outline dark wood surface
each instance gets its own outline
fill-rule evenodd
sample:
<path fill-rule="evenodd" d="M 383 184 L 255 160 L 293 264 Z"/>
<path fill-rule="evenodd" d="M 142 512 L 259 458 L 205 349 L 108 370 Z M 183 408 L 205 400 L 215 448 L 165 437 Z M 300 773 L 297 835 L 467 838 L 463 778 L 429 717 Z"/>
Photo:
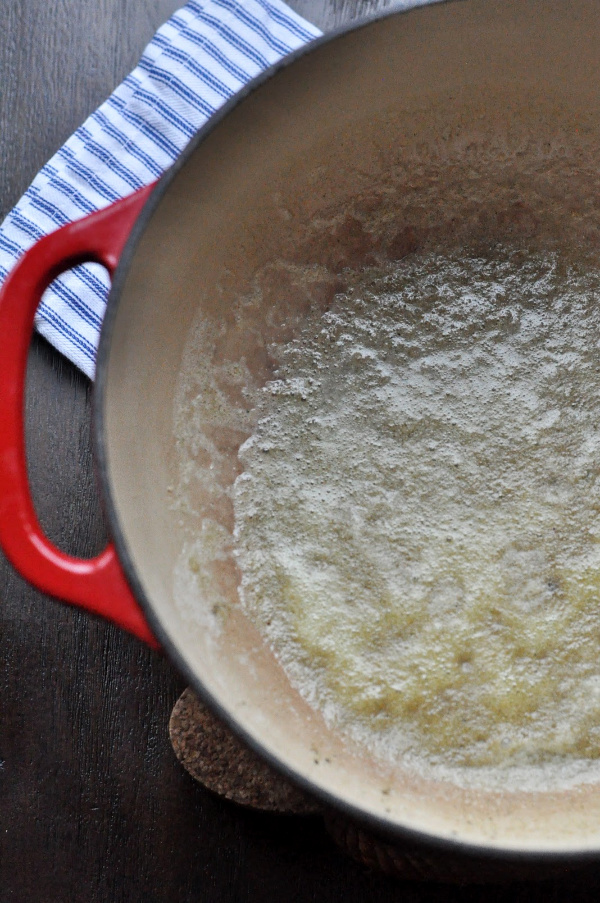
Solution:
<path fill-rule="evenodd" d="M 462 889 L 399 883 L 367 872 L 337 851 L 318 820 L 258 815 L 222 801 L 195 784 L 177 763 L 167 738 L 168 715 L 185 684 L 168 662 L 119 630 L 54 601 L 31 589 L 0 559 L 0 903 L 136 903 L 310 901 L 321 903 L 411 901 L 597 900 L 600 883 L 595 866 L 579 876 L 558 881 Z M 4 216 L 45 161 L 133 66 L 150 35 L 179 4 L 176 0 L 3 0 L 0 36 L 0 214 Z M 90 433 L 91 389 L 86 379 L 42 340 L 34 340 L 30 356 L 27 399 L 27 436 L 32 488 L 40 517 L 49 535 L 67 551 L 88 556 L 103 547 L 104 529 L 94 481 Z M 324 29 L 392 4 L 375 0 L 298 0 L 292 6 Z"/>

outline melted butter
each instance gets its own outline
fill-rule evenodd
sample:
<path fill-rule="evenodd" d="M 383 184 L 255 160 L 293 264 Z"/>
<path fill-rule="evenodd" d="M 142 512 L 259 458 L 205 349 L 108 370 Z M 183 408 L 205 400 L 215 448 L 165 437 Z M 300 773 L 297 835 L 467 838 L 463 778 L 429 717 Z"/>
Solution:
<path fill-rule="evenodd" d="M 301 693 L 333 724 L 393 759 L 400 756 L 452 768 L 527 766 L 600 757 L 600 682 L 598 601 L 600 593 L 600 271 L 552 254 L 496 249 L 491 256 L 432 255 L 402 262 L 402 268 L 363 271 L 325 314 L 313 312 L 295 340 L 272 348 L 278 371 L 258 394 L 254 430 L 239 452 L 242 470 L 233 487 L 235 556 L 242 576 L 241 599 Z"/>

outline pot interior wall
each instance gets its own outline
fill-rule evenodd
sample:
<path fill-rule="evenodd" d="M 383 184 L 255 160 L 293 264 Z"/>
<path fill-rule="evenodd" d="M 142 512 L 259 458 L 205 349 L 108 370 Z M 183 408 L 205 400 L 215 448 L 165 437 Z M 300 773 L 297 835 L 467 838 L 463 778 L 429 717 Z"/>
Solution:
<path fill-rule="evenodd" d="M 216 615 L 214 592 L 196 593 L 191 608 L 181 600 L 174 576 L 181 551 L 192 543 L 215 498 L 196 484 L 187 503 L 176 497 L 184 463 L 179 419 L 202 391 L 202 374 L 242 357 L 259 380 L 265 378 L 264 348 L 270 331 L 298 329 L 306 312 L 306 297 L 280 279 L 240 329 L 233 312 L 238 298 L 251 292 L 256 273 L 273 261 L 320 265 L 317 295 L 323 306 L 343 281 L 345 268 L 366 262 L 396 260 L 425 251 L 490 246 L 496 242 L 582 253 L 600 245 L 599 107 L 600 7 L 594 0 L 470 0 L 430 7 L 384 19 L 325 43 L 278 73 L 234 108 L 188 156 L 168 187 L 134 251 L 114 322 L 103 399 L 108 493 L 127 555 L 165 637 L 194 679 L 245 735 L 284 767 L 338 801 L 387 825 L 490 848 L 567 851 L 600 847 L 600 787 L 588 786 L 553 793 L 476 791 L 426 779 L 374 759 L 333 733 L 296 693 L 257 633 L 240 611 L 231 572 L 220 582 L 228 604 Z M 225 337 L 209 362 L 197 359 L 199 337 L 225 325 Z M 237 448 L 245 436 L 223 434 L 219 438 L 235 477 Z M 231 513 L 225 501 L 216 518 L 230 528 Z"/>

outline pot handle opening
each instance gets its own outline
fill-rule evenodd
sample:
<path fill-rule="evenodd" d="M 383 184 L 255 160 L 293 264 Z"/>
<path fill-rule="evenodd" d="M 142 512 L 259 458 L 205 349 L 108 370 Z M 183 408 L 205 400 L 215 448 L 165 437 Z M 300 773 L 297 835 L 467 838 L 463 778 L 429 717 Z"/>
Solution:
<path fill-rule="evenodd" d="M 99 555 L 90 559 L 80 559 L 65 554 L 55 547 L 43 532 L 32 503 L 27 474 L 24 426 L 24 394 L 27 359 L 35 314 L 43 293 L 53 280 L 64 271 L 84 262 L 101 263 L 112 276 L 133 225 L 154 186 L 150 185 L 86 218 L 69 224 L 42 238 L 23 255 L 7 279 L 0 293 L 0 543 L 8 559 L 27 580 L 44 592 L 107 618 L 157 649 L 158 645 L 125 578 L 112 542 Z"/>

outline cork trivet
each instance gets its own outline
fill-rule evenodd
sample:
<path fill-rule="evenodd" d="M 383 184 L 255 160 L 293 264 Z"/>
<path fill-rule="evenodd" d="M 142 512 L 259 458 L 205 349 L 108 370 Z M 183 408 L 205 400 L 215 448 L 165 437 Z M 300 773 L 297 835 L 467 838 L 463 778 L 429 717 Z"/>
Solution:
<path fill-rule="evenodd" d="M 409 843 L 391 843 L 372 834 L 361 825 L 333 810 L 327 810 L 276 772 L 241 741 L 187 688 L 174 706 L 169 725 L 170 738 L 177 757 L 192 777 L 217 794 L 242 805 L 260 810 L 292 815 L 322 814 L 328 832 L 339 848 L 369 869 L 401 880 L 455 884 L 497 884 L 516 881 L 549 879 L 563 876 L 578 866 L 552 863 L 508 862 L 432 849 Z"/>
<path fill-rule="evenodd" d="M 262 810 L 287 814 L 305 815 L 319 813 L 323 809 L 315 800 L 297 788 L 269 766 L 227 728 L 198 698 L 189 687 L 184 692 L 174 707 L 169 724 L 170 739 L 177 757 L 192 777 L 217 794 L 242 805 Z"/>

